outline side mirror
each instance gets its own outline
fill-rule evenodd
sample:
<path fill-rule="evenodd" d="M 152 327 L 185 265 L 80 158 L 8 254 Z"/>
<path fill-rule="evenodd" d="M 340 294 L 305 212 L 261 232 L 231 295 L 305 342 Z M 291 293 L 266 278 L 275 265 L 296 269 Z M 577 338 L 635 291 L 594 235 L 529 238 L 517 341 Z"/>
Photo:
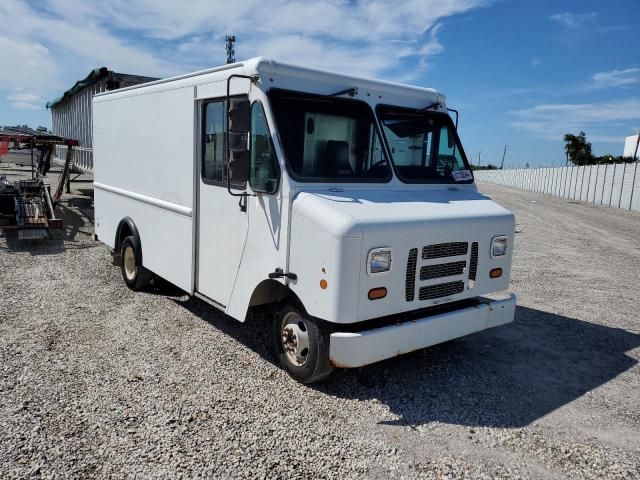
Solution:
<path fill-rule="evenodd" d="M 228 174 L 232 183 L 238 184 L 242 184 L 248 181 L 250 166 L 250 150 L 234 151 L 230 149 L 229 154 Z"/>
<path fill-rule="evenodd" d="M 228 123 L 229 132 L 246 133 L 250 131 L 251 119 L 250 101 L 245 98 L 229 98 Z"/>
<path fill-rule="evenodd" d="M 230 180 L 234 183 L 245 183 L 249 177 L 250 156 L 248 136 L 249 137 L 251 122 L 251 112 L 249 99 L 243 98 L 230 98 L 228 104 L 228 172 Z"/>

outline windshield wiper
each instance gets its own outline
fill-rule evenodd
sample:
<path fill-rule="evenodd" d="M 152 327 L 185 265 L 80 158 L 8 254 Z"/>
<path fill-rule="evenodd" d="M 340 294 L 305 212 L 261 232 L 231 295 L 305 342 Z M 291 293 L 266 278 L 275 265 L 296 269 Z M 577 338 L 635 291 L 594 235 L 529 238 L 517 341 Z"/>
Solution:
<path fill-rule="evenodd" d="M 439 102 L 437 101 L 421 109 L 424 110 L 428 110 L 433 108 L 437 108 L 441 106 L 441 102 Z"/>
<path fill-rule="evenodd" d="M 344 90 L 328 95 L 330 97 L 338 96 L 342 95 L 347 94 L 352 97 L 357 94 L 358 90 L 358 88 L 354 86 Z"/>

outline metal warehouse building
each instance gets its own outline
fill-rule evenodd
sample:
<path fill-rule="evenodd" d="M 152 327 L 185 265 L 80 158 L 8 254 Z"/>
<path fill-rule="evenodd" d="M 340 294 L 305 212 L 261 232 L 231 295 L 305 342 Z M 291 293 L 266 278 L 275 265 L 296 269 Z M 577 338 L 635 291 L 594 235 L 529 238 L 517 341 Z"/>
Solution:
<path fill-rule="evenodd" d="M 91 172 L 93 168 L 92 143 L 92 96 L 99 93 L 157 80 L 156 78 L 134 75 L 113 72 L 105 67 L 92 70 L 86 78 L 77 82 L 61 96 L 46 104 L 47 108 L 51 110 L 53 134 L 63 137 L 79 140 L 79 147 L 75 148 L 76 152 L 74 164 L 75 168 L 84 172 Z M 59 160 L 64 159 L 66 155 L 66 146 L 57 146 L 55 154 Z"/>

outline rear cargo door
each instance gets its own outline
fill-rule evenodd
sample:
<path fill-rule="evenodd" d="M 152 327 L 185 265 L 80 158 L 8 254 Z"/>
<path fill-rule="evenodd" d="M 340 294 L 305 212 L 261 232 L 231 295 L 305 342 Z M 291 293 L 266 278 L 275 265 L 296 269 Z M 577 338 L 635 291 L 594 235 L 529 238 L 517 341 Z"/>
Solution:
<path fill-rule="evenodd" d="M 198 208 L 196 282 L 196 290 L 222 307 L 227 306 L 237 274 L 248 231 L 248 222 L 247 213 L 240 210 L 237 197 L 231 196 L 227 190 L 226 170 L 224 164 L 226 116 L 225 98 L 204 101 L 201 105 L 201 131 L 198 187 Z M 247 189 L 247 185 L 233 185 L 234 191 L 239 193 Z"/>

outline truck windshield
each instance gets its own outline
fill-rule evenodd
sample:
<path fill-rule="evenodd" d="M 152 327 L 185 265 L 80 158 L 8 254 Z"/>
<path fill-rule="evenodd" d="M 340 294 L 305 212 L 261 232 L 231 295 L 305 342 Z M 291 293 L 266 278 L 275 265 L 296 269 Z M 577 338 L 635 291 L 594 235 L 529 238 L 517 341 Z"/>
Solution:
<path fill-rule="evenodd" d="M 448 115 L 436 112 L 384 106 L 377 110 L 396 172 L 401 180 L 408 183 L 471 183 L 473 179 L 469 166 L 452 121 Z"/>
<path fill-rule="evenodd" d="M 369 106 L 364 102 L 347 99 L 296 93 L 278 90 L 272 90 L 269 94 L 271 104 L 284 150 L 289 173 L 295 180 L 310 182 L 385 182 L 391 179 L 391 172 L 388 161 L 381 146 L 381 139 L 375 125 L 373 114 Z"/>

